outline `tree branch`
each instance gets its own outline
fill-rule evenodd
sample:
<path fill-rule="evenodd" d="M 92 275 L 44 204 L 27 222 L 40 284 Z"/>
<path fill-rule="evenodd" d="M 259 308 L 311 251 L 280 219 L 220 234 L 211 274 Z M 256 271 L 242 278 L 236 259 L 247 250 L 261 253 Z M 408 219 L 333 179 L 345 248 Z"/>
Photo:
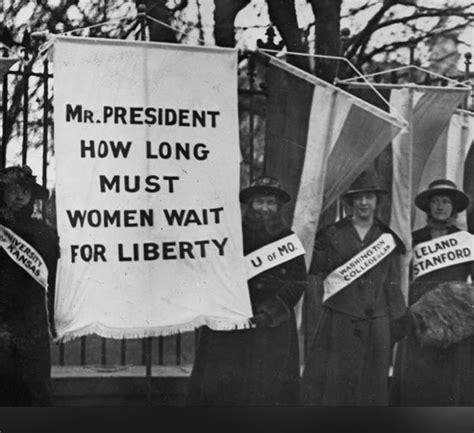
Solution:
<path fill-rule="evenodd" d="M 172 14 L 174 14 L 177 12 L 182 10 L 188 6 L 189 1 L 187 0 L 182 0 L 174 7 L 169 9 Z"/>
<path fill-rule="evenodd" d="M 350 9 L 348 13 L 349 14 L 341 15 L 341 18 L 347 18 L 352 17 L 360 13 L 375 6 L 379 3 L 377 0 L 373 1 L 375 2 L 368 2 L 357 8 Z"/>
<path fill-rule="evenodd" d="M 401 48 L 408 47 L 409 45 L 418 43 L 426 39 L 433 37 L 439 36 L 453 32 L 460 29 L 465 28 L 465 24 L 460 24 L 455 26 L 437 31 L 429 31 L 418 37 L 412 38 L 405 40 L 382 45 L 375 48 L 364 56 L 360 56 L 355 62 L 356 66 L 360 68 L 364 64 L 372 59 L 376 55 L 385 52 L 389 52 L 394 51 Z"/>
<path fill-rule="evenodd" d="M 461 11 L 437 10 L 429 12 L 426 13 L 414 14 L 410 16 L 388 20 L 380 23 L 374 27 L 373 33 L 378 30 L 382 28 L 397 24 L 405 24 L 411 21 L 423 18 L 434 17 L 453 16 L 457 16 L 468 19 L 474 18 L 474 13 L 468 13 Z"/>
<path fill-rule="evenodd" d="M 368 22 L 364 29 L 356 36 L 352 39 L 349 43 L 350 48 L 347 50 L 346 57 L 350 59 L 354 57 L 361 46 L 365 45 L 370 38 L 373 32 L 373 30 L 378 24 L 383 16 L 394 4 L 393 2 L 384 2 L 381 7 L 372 17 Z"/>
<path fill-rule="evenodd" d="M 298 26 L 294 0 L 267 0 L 268 10 L 269 16 L 271 21 L 275 26 L 280 34 L 288 50 L 288 51 L 299 52 L 305 52 L 305 48 L 302 41 L 301 32 Z M 304 70 L 309 70 L 309 63 L 307 57 L 289 56 L 289 61 Z"/>

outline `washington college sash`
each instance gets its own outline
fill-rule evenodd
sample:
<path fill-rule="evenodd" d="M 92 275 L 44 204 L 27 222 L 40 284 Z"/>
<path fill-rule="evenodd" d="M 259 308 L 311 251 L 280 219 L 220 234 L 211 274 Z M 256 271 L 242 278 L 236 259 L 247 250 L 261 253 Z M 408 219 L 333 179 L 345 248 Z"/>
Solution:
<path fill-rule="evenodd" d="M 269 269 L 279 265 L 306 253 L 299 239 L 296 234 L 291 234 L 291 235 L 264 246 L 257 250 L 245 256 L 247 272 L 247 278 L 250 279 L 259 274 Z"/>
<path fill-rule="evenodd" d="M 0 224 L 0 246 L 18 266 L 22 268 L 33 278 L 47 291 L 48 287 L 48 270 L 41 255 L 28 243 L 11 230 Z"/>
<path fill-rule="evenodd" d="M 431 272 L 445 267 L 472 261 L 474 261 L 474 235 L 464 231 L 461 231 L 439 237 L 416 245 L 413 249 L 412 271 L 414 279 Z"/>
<path fill-rule="evenodd" d="M 323 302 L 356 280 L 361 276 L 379 263 L 384 259 L 397 247 L 393 236 L 389 233 L 384 233 L 370 245 L 348 261 L 330 273 L 324 281 L 324 289 Z"/>

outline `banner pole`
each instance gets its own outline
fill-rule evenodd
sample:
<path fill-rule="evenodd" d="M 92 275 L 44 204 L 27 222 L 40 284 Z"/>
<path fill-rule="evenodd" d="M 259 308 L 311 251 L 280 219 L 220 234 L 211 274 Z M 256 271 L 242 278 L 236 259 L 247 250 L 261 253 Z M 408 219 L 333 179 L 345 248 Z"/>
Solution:
<path fill-rule="evenodd" d="M 137 7 L 138 15 L 137 13 L 140 24 L 140 35 L 141 41 L 145 41 L 146 39 L 146 23 L 147 25 L 146 5 L 143 3 L 139 3 Z"/>
<path fill-rule="evenodd" d="M 472 55 L 470 52 L 466 52 L 464 55 L 465 60 L 464 61 L 465 66 L 464 79 L 467 82 L 469 80 L 470 72 L 470 67 L 471 63 Z M 467 94 L 463 105 L 466 110 L 470 109 L 469 108 L 469 94 Z"/>
<path fill-rule="evenodd" d="M 146 390 L 146 394 L 147 406 L 151 406 L 152 400 L 152 388 L 151 390 L 152 383 L 151 360 L 151 337 L 147 337 L 145 340 L 145 372 Z M 137 7 L 138 13 L 138 17 L 140 24 L 140 37 L 141 41 L 146 41 L 146 8 L 145 4 L 140 2 Z"/>
<path fill-rule="evenodd" d="M 410 178 L 409 183 L 410 212 L 408 213 L 409 223 L 411 229 L 414 221 L 413 204 L 413 188 L 412 177 L 413 155 L 413 141 L 414 95 L 414 89 L 409 87 L 409 113 L 408 118 L 409 122 L 408 127 L 408 140 L 410 156 L 409 159 L 409 174 Z M 406 234 L 409 241 L 406 252 L 401 257 L 401 288 L 407 307 L 409 308 L 410 272 L 409 271 L 411 262 L 412 252 L 411 232 Z M 399 385 L 400 393 L 399 397 L 402 402 L 405 383 L 405 372 L 407 364 L 407 338 L 405 338 L 395 345 L 393 352 L 393 361 L 396 357 L 397 351 L 400 350 L 400 383 Z M 395 361 L 392 363 L 395 371 Z"/>

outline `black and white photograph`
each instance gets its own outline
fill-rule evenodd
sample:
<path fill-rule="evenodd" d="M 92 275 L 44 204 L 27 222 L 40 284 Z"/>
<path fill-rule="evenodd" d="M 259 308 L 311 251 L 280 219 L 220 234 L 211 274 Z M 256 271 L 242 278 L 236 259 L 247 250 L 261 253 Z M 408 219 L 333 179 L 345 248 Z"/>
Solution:
<path fill-rule="evenodd" d="M 468 0 L 2 0 L 0 12 L 1 139 L 0 154 L 0 433 L 47 431 L 109 431 L 104 422 L 111 421 L 110 431 L 154 431 L 166 415 L 175 431 L 184 420 L 179 412 L 225 419 L 222 431 L 334 431 L 426 432 L 474 432 L 474 64 L 474 4 Z M 151 429 L 134 424 L 135 417 Z M 198 426 L 188 417 L 189 429 Z"/>

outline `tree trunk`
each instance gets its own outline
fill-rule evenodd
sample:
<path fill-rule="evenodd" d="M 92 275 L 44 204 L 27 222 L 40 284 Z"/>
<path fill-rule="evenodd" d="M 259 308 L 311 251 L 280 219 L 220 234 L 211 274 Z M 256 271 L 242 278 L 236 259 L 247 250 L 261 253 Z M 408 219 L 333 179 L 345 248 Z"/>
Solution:
<path fill-rule="evenodd" d="M 269 15 L 272 22 L 278 30 L 286 46 L 288 51 L 305 53 L 307 52 L 303 43 L 301 31 L 298 26 L 295 7 L 294 0 L 267 0 Z M 309 70 L 309 61 L 307 56 L 290 56 L 289 61 L 298 67 L 305 70 Z"/>
<path fill-rule="evenodd" d="M 335 56 L 340 56 L 340 17 L 342 0 L 310 0 L 315 17 L 315 30 L 316 54 Z M 321 78 L 329 82 L 333 82 L 336 75 L 337 70 L 343 66 L 342 64 L 338 66 L 338 62 L 334 60 L 316 59 L 316 75 Z"/>
<path fill-rule="evenodd" d="M 178 42 L 176 34 L 176 31 L 164 25 L 148 19 L 149 36 L 151 41 L 174 43 Z M 171 26 L 172 13 L 166 6 L 166 0 L 144 0 L 144 2 L 148 15 L 164 23 L 169 26 Z"/>
<path fill-rule="evenodd" d="M 214 0 L 215 9 L 214 10 L 214 19 L 215 23 L 214 28 L 214 33 L 215 43 L 217 46 L 228 47 L 235 47 L 235 36 L 234 23 L 237 13 L 248 4 L 250 0 Z"/>

